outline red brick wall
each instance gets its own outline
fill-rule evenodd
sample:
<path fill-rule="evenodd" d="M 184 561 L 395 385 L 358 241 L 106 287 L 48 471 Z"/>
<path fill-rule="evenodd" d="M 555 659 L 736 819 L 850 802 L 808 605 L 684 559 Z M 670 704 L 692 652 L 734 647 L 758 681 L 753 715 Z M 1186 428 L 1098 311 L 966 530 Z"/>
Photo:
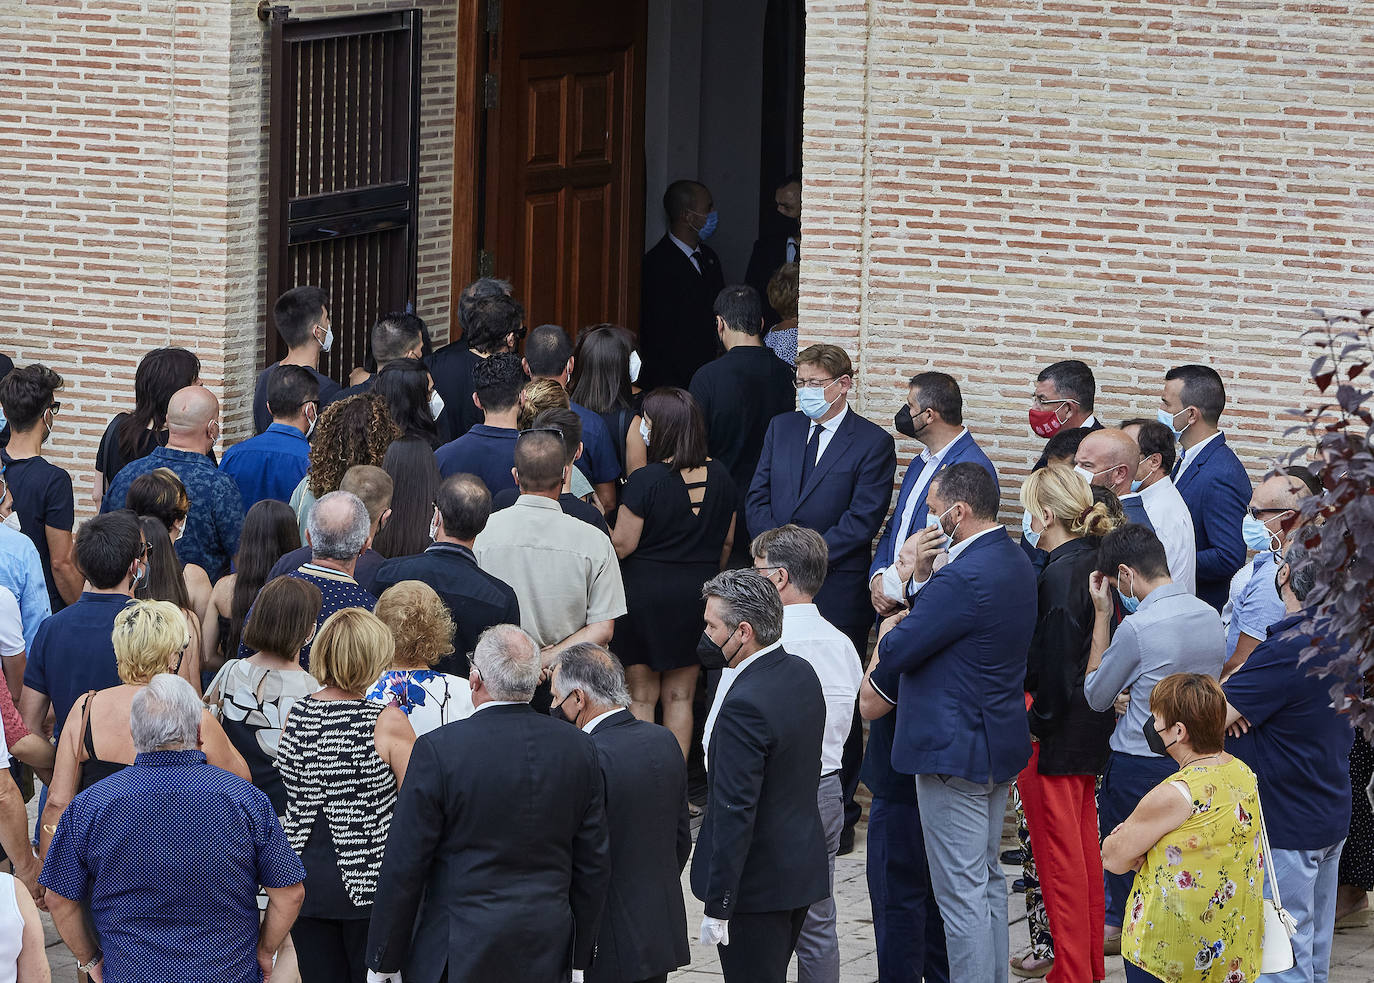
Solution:
<path fill-rule="evenodd" d="M 801 312 L 803 341 L 831 340 L 861 353 L 860 406 L 889 427 L 910 375 L 932 366 L 955 374 L 964 390 L 967 420 L 1000 469 L 1010 519 L 1020 478 L 1043 445 L 1026 426 L 1027 400 L 1038 368 L 1063 357 L 1081 357 L 1098 372 L 1098 414 L 1110 423 L 1156 411 L 1163 370 L 1184 361 L 1212 364 L 1227 382 L 1229 407 L 1222 424 L 1255 475 L 1290 446 L 1283 410 L 1304 400 L 1307 355 L 1298 342 L 1308 307 L 1349 308 L 1369 304 L 1374 190 L 1372 7 L 1287 2 L 1134 4 L 1014 0 L 815 2 L 809 3 L 806 71 L 804 255 Z M 918 448 L 904 440 L 903 461 Z"/>

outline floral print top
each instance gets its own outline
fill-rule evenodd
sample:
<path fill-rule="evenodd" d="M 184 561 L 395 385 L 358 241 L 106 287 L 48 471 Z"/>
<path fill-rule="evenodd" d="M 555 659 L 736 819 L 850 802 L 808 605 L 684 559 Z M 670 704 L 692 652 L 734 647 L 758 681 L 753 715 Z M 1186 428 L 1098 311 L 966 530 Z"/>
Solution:
<path fill-rule="evenodd" d="M 474 710 L 469 683 L 465 678 L 428 669 L 393 669 L 385 672 L 365 695 L 368 700 L 397 707 L 406 713 L 417 737 L 452 721 L 463 719 L 472 714 Z"/>
<path fill-rule="evenodd" d="M 1242 761 L 1234 759 L 1222 765 L 1188 767 L 1166 780 L 1185 783 L 1193 798 L 1192 814 L 1181 826 L 1162 837 L 1147 853 L 1128 901 L 1122 948 L 1123 958 L 1168 983 L 1249 983 L 1258 977 L 1264 930 L 1263 899 L 1264 871 L 1258 817 L 1258 791 L 1255 775 Z"/>

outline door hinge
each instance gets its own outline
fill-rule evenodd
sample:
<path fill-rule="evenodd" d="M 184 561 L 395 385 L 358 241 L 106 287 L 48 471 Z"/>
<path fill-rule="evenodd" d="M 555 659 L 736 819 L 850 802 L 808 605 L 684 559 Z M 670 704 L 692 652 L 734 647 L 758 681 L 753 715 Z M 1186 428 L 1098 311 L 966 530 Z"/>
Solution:
<path fill-rule="evenodd" d="M 480 249 L 478 256 L 478 273 L 479 277 L 490 277 L 494 275 L 495 271 L 495 259 L 493 253 L 485 249 Z"/>
<path fill-rule="evenodd" d="M 482 78 L 482 103 L 484 109 L 495 109 L 498 104 L 498 77 L 493 73 L 485 73 Z"/>
<path fill-rule="evenodd" d="M 489 34 L 495 34 L 499 32 L 501 23 L 502 5 L 502 0 L 487 0 L 486 25 L 486 32 Z"/>

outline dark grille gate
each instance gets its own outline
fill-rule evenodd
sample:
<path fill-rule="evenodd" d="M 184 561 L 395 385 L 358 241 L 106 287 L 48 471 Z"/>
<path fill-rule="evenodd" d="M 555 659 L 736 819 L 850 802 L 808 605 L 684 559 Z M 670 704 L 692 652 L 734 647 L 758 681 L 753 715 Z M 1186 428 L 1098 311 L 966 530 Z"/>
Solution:
<path fill-rule="evenodd" d="M 367 354 L 369 328 L 383 312 L 403 309 L 415 300 L 417 259 L 421 12 L 418 8 L 312 20 L 291 19 L 287 7 L 271 7 L 271 83 L 269 154 L 267 312 L 263 333 L 268 364 L 286 353 L 271 322 L 270 308 L 280 293 L 295 286 L 316 285 L 328 291 L 335 344 L 322 358 L 320 371 L 342 382 Z"/>

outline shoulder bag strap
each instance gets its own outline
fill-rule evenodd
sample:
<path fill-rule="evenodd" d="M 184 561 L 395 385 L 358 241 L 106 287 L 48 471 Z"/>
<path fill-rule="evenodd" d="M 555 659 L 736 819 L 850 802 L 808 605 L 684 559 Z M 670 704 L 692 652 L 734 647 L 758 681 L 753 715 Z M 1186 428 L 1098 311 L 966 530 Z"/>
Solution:
<path fill-rule="evenodd" d="M 1259 822 L 1265 870 L 1271 891 L 1272 899 L 1277 909 L 1283 910 L 1276 877 L 1274 872 L 1272 852 L 1267 835 L 1267 829 L 1264 820 L 1260 793 L 1257 785 L 1256 791 L 1257 817 Z"/>

